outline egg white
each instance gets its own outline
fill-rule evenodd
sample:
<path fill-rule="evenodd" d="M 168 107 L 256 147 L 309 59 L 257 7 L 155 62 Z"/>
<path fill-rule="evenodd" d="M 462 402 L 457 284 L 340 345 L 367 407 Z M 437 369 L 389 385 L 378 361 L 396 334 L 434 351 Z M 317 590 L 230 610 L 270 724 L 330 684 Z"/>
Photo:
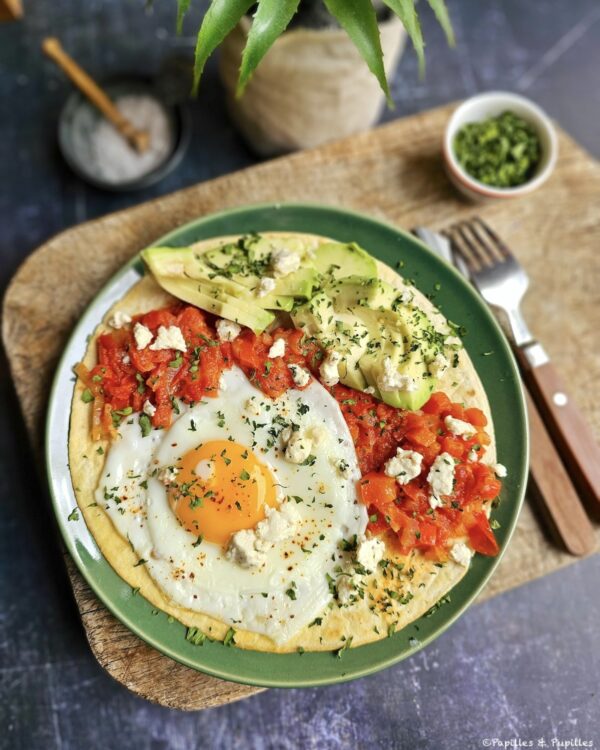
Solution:
<path fill-rule="evenodd" d="M 367 523 L 367 510 L 358 500 L 355 486 L 360 474 L 352 440 L 338 404 L 320 384 L 314 381 L 305 391 L 291 390 L 274 401 L 252 386 L 239 367 L 224 373 L 219 398 L 208 398 L 190 408 L 182 405 L 169 430 L 154 430 L 146 437 L 142 437 L 137 415 L 120 425 L 118 438 L 108 452 L 95 500 L 105 509 L 120 534 L 128 540 L 161 590 L 178 605 L 210 615 L 237 628 L 266 635 L 279 644 L 284 643 L 326 609 L 332 597 L 327 575 L 333 576 L 339 557 L 339 540 L 363 534 Z M 205 540 L 194 546 L 198 538 L 184 529 L 170 508 L 165 487 L 156 477 L 156 468 L 175 465 L 183 455 L 203 442 L 229 439 L 249 448 L 271 469 L 278 486 L 279 500 L 295 502 L 301 519 L 293 538 L 277 542 L 266 554 L 266 564 L 258 569 L 244 569 L 227 558 L 222 548 Z M 314 465 L 296 465 L 285 459 L 280 432 L 289 421 L 320 441 L 312 449 Z M 350 466 L 343 477 L 338 467 L 341 460 Z"/>

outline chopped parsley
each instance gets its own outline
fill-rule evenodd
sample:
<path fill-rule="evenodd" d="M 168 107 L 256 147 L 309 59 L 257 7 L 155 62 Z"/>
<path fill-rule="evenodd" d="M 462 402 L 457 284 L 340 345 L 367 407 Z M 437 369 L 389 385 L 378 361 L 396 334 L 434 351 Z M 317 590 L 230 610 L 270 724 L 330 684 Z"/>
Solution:
<path fill-rule="evenodd" d="M 347 638 L 342 646 L 334 652 L 337 659 L 341 659 L 345 651 L 350 648 L 353 638 L 353 636 L 349 636 L 351 637 Z"/>
<path fill-rule="evenodd" d="M 185 639 L 189 642 L 195 646 L 202 646 L 206 639 L 206 635 L 196 627 L 187 628 Z"/>
<path fill-rule="evenodd" d="M 141 431 L 142 437 L 147 437 L 151 433 L 152 429 L 152 425 L 149 416 L 145 414 L 141 414 L 139 418 L 139 423 Z"/>
<path fill-rule="evenodd" d="M 230 627 L 227 632 L 224 638 L 223 643 L 224 645 L 229 647 L 230 646 L 235 645 L 235 635 L 236 631 L 231 627 Z"/>

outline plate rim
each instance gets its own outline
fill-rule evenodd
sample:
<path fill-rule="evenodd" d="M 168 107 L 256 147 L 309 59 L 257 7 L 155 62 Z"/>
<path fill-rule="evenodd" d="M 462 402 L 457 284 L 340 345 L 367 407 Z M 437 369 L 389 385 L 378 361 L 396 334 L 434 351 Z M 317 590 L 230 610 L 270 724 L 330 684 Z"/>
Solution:
<path fill-rule="evenodd" d="M 52 433 L 52 418 L 61 385 L 61 376 L 66 366 L 71 371 L 66 360 L 72 343 L 84 326 L 86 317 L 109 290 L 141 261 L 140 249 L 106 281 L 88 303 L 68 336 L 54 373 L 46 410 L 44 448 L 46 477 L 53 511 L 66 547 L 80 574 L 106 608 L 126 627 L 144 642 L 167 657 L 189 668 L 222 680 L 258 687 L 292 688 L 321 686 L 346 682 L 364 677 L 390 667 L 416 653 L 447 631 L 466 611 L 485 587 L 497 569 L 512 539 L 524 501 L 529 463 L 529 432 L 523 385 L 516 361 L 502 329 L 490 309 L 457 269 L 442 260 L 423 242 L 409 232 L 389 222 L 345 207 L 301 201 L 297 202 L 266 202 L 247 204 L 209 213 L 186 222 L 157 238 L 150 246 L 167 243 L 174 237 L 199 225 L 259 211 L 299 211 L 306 210 L 351 217 L 363 223 L 385 228 L 389 231 L 420 247 L 434 264 L 452 274 L 467 293 L 495 331 L 497 339 L 501 341 L 505 362 L 509 365 L 518 397 L 517 420 L 522 427 L 523 457 L 515 491 L 516 500 L 502 547 L 498 556 L 490 563 L 490 567 L 470 589 L 463 602 L 437 626 L 431 634 L 412 647 L 405 647 L 372 664 L 343 673 L 289 682 L 282 678 L 242 677 L 220 668 L 203 665 L 176 652 L 167 644 L 147 633 L 143 625 L 138 626 L 133 615 L 124 612 L 96 580 L 93 572 L 88 569 L 77 550 L 76 540 L 59 508 L 53 474 L 51 437 Z M 299 658 L 299 654 L 293 653 L 264 655 L 285 658 Z M 98 547 L 98 552 L 113 574 L 120 578 L 101 553 Z M 356 647 L 362 649 L 381 642 Z M 72 488 L 70 472 L 67 467 L 68 478 Z M 330 656 L 331 652 L 314 652 Z M 263 652 L 253 652 L 260 658 Z M 468 577 L 467 573 L 457 586 Z M 89 535 L 98 546 L 88 529 Z"/>

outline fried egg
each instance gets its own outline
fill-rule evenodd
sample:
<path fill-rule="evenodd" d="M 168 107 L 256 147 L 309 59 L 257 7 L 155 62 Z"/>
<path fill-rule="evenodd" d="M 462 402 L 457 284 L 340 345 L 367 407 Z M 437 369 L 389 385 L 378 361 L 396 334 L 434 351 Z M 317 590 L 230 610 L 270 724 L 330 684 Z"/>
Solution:
<path fill-rule="evenodd" d="M 290 390 L 274 401 L 255 388 L 236 366 L 223 374 L 220 395 L 188 407 L 180 403 L 170 428 L 142 436 L 137 414 L 120 425 L 118 438 L 108 452 L 95 499 L 105 509 L 120 534 L 129 541 L 147 571 L 168 598 L 180 606 L 208 614 L 236 628 L 267 635 L 277 644 L 284 643 L 326 609 L 332 598 L 332 585 L 341 540 L 364 534 L 368 514 L 356 495 L 356 481 L 360 476 L 353 443 L 337 402 L 316 380 L 303 391 Z M 232 540 L 256 540 L 252 559 L 232 555 Z M 292 441 L 304 450 L 301 463 L 294 463 L 285 447 Z"/>

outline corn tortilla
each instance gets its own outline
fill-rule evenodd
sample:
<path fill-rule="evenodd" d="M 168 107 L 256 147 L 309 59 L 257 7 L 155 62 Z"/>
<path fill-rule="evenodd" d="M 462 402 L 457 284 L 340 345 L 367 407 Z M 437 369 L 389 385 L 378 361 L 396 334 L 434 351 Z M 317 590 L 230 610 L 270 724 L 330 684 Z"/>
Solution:
<path fill-rule="evenodd" d="M 266 636 L 236 629 L 235 642 L 238 647 L 276 653 L 296 651 L 300 646 L 307 651 L 337 650 L 352 636 L 352 648 L 387 637 L 390 627 L 397 632 L 426 612 L 455 586 L 467 572 L 467 568 L 450 560 L 441 567 L 417 553 L 404 557 L 394 550 L 393 538 L 386 539 L 386 559 L 390 561 L 387 568 L 378 570 L 369 580 L 364 598 L 349 606 L 341 607 L 335 604 L 323 614 L 321 624 L 305 628 L 285 644 L 278 646 Z M 211 638 L 222 640 L 229 629 L 229 625 L 205 614 L 182 607 L 167 598 L 143 566 L 136 566 L 138 557 L 129 544 L 117 531 L 102 508 L 94 504 L 94 495 L 110 445 L 106 441 L 94 442 L 91 438 L 92 405 L 81 400 L 83 385 L 79 379 L 75 386 L 71 412 L 69 443 L 70 470 L 78 504 L 89 530 L 105 558 L 118 575 L 155 607 L 174 617 L 186 626 L 198 628 Z M 83 362 L 90 369 L 96 362 L 96 342 L 99 335 L 110 330 L 106 322 L 117 311 L 133 316 L 173 303 L 174 299 L 160 288 L 152 276 L 146 275 L 127 292 L 111 309 L 89 339 Z M 449 369 L 438 386 L 454 400 L 480 408 L 487 416 L 491 443 L 486 452 L 486 462 L 495 463 L 495 445 L 489 404 L 481 382 L 466 351 L 460 350 L 458 367 Z M 438 327 L 447 326 L 445 319 L 419 290 L 414 290 L 416 303 L 430 315 Z M 399 289 L 406 288 L 402 277 L 386 265 L 377 261 L 379 277 Z M 238 237 L 199 242 L 193 247 L 201 252 L 214 248 L 218 244 Z M 330 241 L 321 237 L 293 234 L 317 243 Z M 292 233 L 261 233 L 266 237 L 289 236 Z M 385 589 L 395 592 L 394 599 L 383 593 Z"/>

